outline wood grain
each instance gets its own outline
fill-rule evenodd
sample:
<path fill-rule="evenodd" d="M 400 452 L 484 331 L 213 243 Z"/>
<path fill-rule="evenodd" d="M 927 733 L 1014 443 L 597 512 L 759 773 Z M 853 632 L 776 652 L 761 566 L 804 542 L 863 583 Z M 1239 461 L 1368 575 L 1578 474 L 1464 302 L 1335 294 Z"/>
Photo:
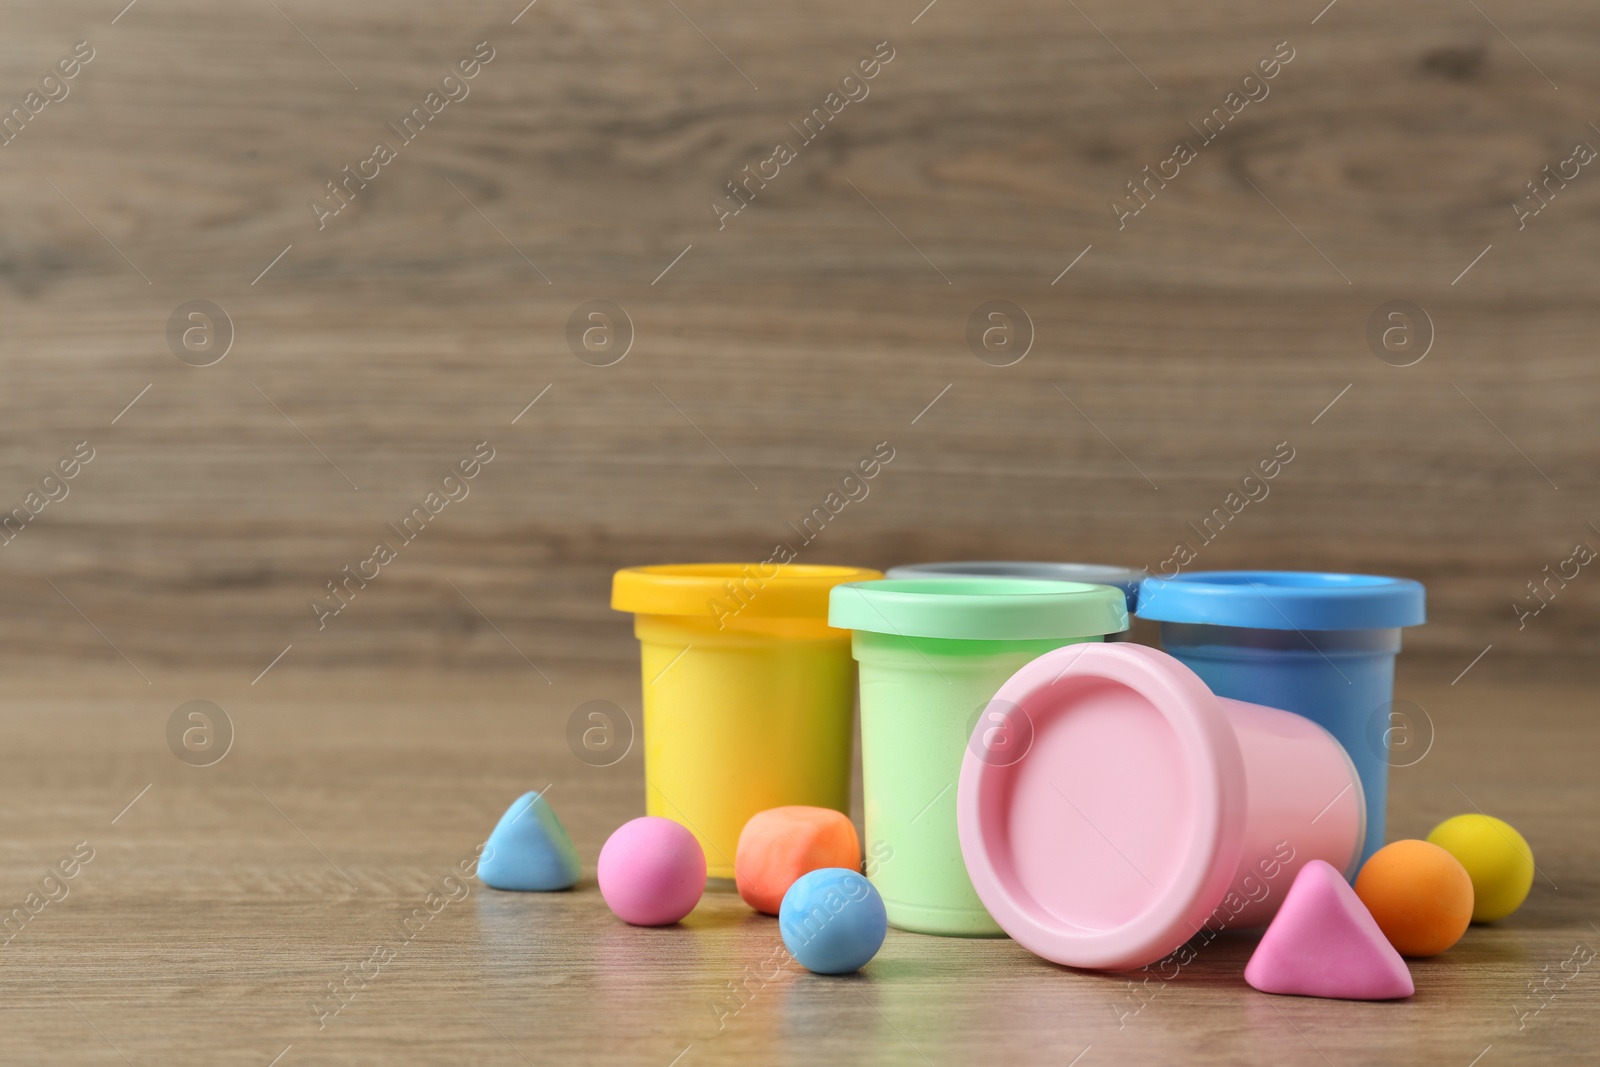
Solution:
<path fill-rule="evenodd" d="M 672 559 L 761 558 L 879 440 L 897 449 L 882 477 L 805 551 L 806 559 L 875 565 L 960 556 L 1065 558 L 1158 566 L 1261 457 L 1288 440 L 1297 459 L 1193 564 L 1331 568 L 1409 575 L 1429 584 L 1432 621 L 1407 642 L 1460 666 L 1492 643 L 1495 657 L 1581 657 L 1600 619 L 1600 586 L 1577 578 L 1522 629 L 1512 602 L 1595 531 L 1595 245 L 1600 179 L 1582 172 L 1520 231 L 1510 203 L 1593 129 L 1595 24 L 1573 0 L 1499 11 L 1437 2 L 1393 8 L 1347 0 L 1318 16 L 1258 0 L 1201 5 L 915 4 L 558 3 L 474 5 L 142 2 L 122 13 L 86 2 L 12 4 L 0 66 L 0 100 L 19 100 L 76 40 L 90 40 L 97 56 L 0 154 L 0 508 L 16 507 L 75 442 L 92 441 L 97 459 L 0 554 L 0 647 L 15 661 L 133 663 L 146 673 L 221 662 L 250 677 L 291 644 L 289 663 L 475 665 L 560 667 L 627 656 L 627 623 L 604 607 L 613 568 Z M 320 632 L 308 604 L 481 439 L 497 448 L 496 462 L 347 610 Z M 496 56 L 323 230 L 306 205 L 483 40 Z M 1122 230 L 1108 204 L 1284 40 L 1296 58 Z M 723 229 L 708 206 L 884 40 L 895 59 Z M 188 367 L 167 350 L 167 319 L 190 299 L 217 301 L 235 324 L 235 347 L 215 367 Z M 1438 335 L 1422 363 L 1396 369 L 1367 351 L 1366 320 L 1392 298 L 1422 304 Z M 1004 369 L 977 360 L 963 336 L 978 304 L 999 298 L 1025 308 L 1037 334 L 1025 360 Z M 637 342 L 617 366 L 586 366 L 566 346 L 568 316 L 595 298 L 627 309 Z"/>
<path fill-rule="evenodd" d="M 0 886 L 13 909 L 82 841 L 95 858 L 5 945 L 4 1063 L 864 1063 L 1568 1062 L 1594 1054 L 1595 976 L 1585 972 L 1519 1030 L 1530 984 L 1600 935 L 1589 657 L 1600 589 L 1577 577 L 1521 629 L 1511 603 L 1595 531 L 1595 245 L 1600 179 L 1584 170 L 1520 231 L 1511 204 L 1594 129 L 1596 25 L 1585 5 L 1277 4 L 845 3 L 368 3 L 21 0 L 5 10 L 0 105 L 11 109 L 82 39 L 96 55 L 0 152 L 0 515 L 20 506 L 79 441 L 96 451 L 59 498 L 1 546 Z M 538 898 L 470 889 L 412 937 L 396 932 L 520 791 L 547 785 L 589 866 L 609 829 L 642 810 L 639 758 L 589 769 L 565 749 L 565 717 L 588 698 L 638 709 L 628 622 L 605 606 L 613 568 L 664 559 L 761 558 L 881 440 L 896 456 L 801 558 L 872 565 L 956 557 L 1065 558 L 1157 566 L 1277 442 L 1292 442 L 1294 462 L 1200 554 L 1196 566 L 1270 565 L 1403 573 L 1429 584 L 1432 622 L 1408 635 L 1399 693 L 1433 716 L 1435 748 L 1393 780 L 1392 837 L 1481 804 L 1528 834 L 1544 872 L 1524 911 L 1415 969 L 1420 994 L 1400 1006 L 1265 999 L 1239 983 L 1249 940 L 1223 941 L 1141 1009 L 1125 978 L 1063 972 L 1008 944 L 893 935 L 864 976 L 832 982 L 784 971 L 719 1027 L 715 1006 L 777 947 L 775 929 L 726 895 L 711 896 L 681 928 L 643 933 L 612 921 L 592 886 Z M 1295 59 L 1122 230 L 1109 204 L 1283 40 Z M 321 630 L 309 605 L 483 440 L 495 460 Z M 484 40 L 495 58 L 322 229 L 307 205 Z M 723 229 L 709 206 L 884 41 L 894 60 Z M 227 708 L 236 745 L 215 767 L 185 767 L 166 748 L 169 716 L 191 698 Z M 1415 367 L 1380 363 L 1363 337 L 1375 308 L 1401 298 L 1426 308 L 1438 338 Z M 1026 359 L 1005 368 L 979 361 L 964 339 L 973 310 L 994 299 L 1024 307 L 1036 333 Z M 636 342 L 616 366 L 589 366 L 568 349 L 568 319 L 591 299 L 625 308 Z M 214 367 L 181 363 L 166 337 L 175 308 L 201 298 L 225 308 L 236 340 Z M 383 944 L 395 964 L 320 1029 L 310 1005 Z"/>
<path fill-rule="evenodd" d="M 1591 762 L 1598 738 L 1587 684 L 1548 684 L 1499 676 L 1487 662 L 1456 686 L 1402 668 L 1399 692 L 1429 712 L 1437 733 L 1426 757 L 1393 773 L 1389 836 L 1422 836 L 1439 820 L 1477 806 L 1507 818 L 1531 841 L 1541 873 L 1524 908 L 1437 958 L 1412 962 L 1418 994 L 1403 1004 L 1363 1004 L 1260 996 L 1239 977 L 1254 938 L 1223 937 L 1141 1004 L 1126 975 L 1076 973 L 1044 963 L 1009 941 L 966 941 L 892 932 L 878 957 L 857 977 L 831 980 L 776 967 L 777 927 L 726 893 L 712 893 L 681 927 L 629 929 L 608 914 L 593 883 L 593 862 L 608 831 L 644 809 L 639 751 L 609 769 L 585 766 L 565 746 L 566 715 L 586 699 L 610 699 L 637 714 L 638 677 L 623 670 L 591 670 L 547 686 L 532 672 L 306 671 L 283 665 L 253 687 L 226 674 L 164 675 L 147 688 L 112 670 L 11 677 L 0 695 L 1 888 L 8 912 L 80 841 L 95 855 L 3 948 L 6 978 L 0 1056 L 7 1063 L 267 1065 L 370 1063 L 581 1063 L 646 1065 L 773 1062 L 1079 1064 L 1471 1063 L 1575 1062 L 1592 1058 L 1600 985 L 1585 969 L 1539 1011 L 1528 991 L 1581 946 L 1600 944 L 1600 805 Z M 522 790 L 546 788 L 584 858 L 585 880 L 568 894 L 509 894 L 446 879 Z M 175 706 L 201 696 L 223 706 L 236 732 L 231 752 L 210 768 L 187 767 L 169 752 L 163 731 Z M 382 946 L 395 956 L 323 1026 L 311 1005 Z M 400 926 L 433 893 L 445 901 L 429 921 Z M 728 983 L 748 989 L 741 1008 Z"/>

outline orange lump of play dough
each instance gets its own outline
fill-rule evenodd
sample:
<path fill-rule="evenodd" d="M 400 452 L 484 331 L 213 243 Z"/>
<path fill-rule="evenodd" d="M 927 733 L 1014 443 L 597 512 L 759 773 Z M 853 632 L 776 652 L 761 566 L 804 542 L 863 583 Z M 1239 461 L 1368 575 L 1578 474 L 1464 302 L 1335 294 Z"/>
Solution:
<path fill-rule="evenodd" d="M 822 868 L 859 869 L 862 855 L 855 828 L 847 816 L 833 809 L 796 805 L 766 809 L 749 818 L 740 835 L 735 859 L 736 883 L 740 896 L 757 911 L 777 916 L 786 891 L 803 875 Z"/>
<path fill-rule="evenodd" d="M 1358 876 L 1353 888 L 1393 947 L 1404 956 L 1421 957 L 1437 955 L 1452 947 L 1468 928 L 1474 905 L 1474 893 L 1470 876 L 1460 862 L 1446 850 L 1423 840 L 1402 840 L 1391 843 L 1370 857 Z"/>

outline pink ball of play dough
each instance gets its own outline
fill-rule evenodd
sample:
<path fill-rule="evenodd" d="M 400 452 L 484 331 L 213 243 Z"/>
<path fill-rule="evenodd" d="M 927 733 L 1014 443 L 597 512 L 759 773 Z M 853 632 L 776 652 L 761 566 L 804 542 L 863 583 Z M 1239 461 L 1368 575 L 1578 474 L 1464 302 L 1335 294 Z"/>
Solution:
<path fill-rule="evenodd" d="M 617 829 L 602 847 L 597 864 L 597 878 L 604 901 L 618 917 L 635 926 L 657 926 L 673 924 L 689 914 L 702 896 L 708 875 L 703 849 L 689 830 L 668 818 L 646 816 L 632 820 Z"/>

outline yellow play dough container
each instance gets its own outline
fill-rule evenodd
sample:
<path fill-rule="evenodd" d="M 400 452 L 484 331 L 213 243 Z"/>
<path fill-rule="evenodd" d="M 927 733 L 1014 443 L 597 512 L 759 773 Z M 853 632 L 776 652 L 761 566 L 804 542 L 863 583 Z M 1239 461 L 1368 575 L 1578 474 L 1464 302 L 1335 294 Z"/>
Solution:
<path fill-rule="evenodd" d="M 851 736 L 856 674 L 849 631 L 827 626 L 828 594 L 835 585 L 881 578 L 881 572 L 860 568 L 773 563 L 689 564 L 628 568 L 615 573 L 611 607 L 635 614 L 635 634 L 640 640 L 647 812 L 677 821 L 693 832 L 705 850 L 709 877 L 733 879 L 737 840 L 747 820 L 760 811 L 787 805 L 808 805 L 849 812 Z"/>

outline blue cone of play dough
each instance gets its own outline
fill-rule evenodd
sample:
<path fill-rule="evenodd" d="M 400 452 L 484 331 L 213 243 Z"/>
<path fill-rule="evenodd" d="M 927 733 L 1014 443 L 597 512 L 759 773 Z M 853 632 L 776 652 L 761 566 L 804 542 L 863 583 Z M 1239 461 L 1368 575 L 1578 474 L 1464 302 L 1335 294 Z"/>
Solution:
<path fill-rule="evenodd" d="M 807 873 L 793 883 L 782 900 L 779 916 L 780 934 L 791 955 L 806 968 L 818 974 L 845 974 L 854 972 L 871 960 L 883 943 L 887 929 L 886 909 L 879 892 L 858 872 L 843 868 L 823 868 Z"/>
<path fill-rule="evenodd" d="M 476 871 L 482 883 L 497 889 L 521 891 L 552 891 L 570 888 L 577 882 L 580 871 L 579 855 L 570 838 L 549 803 L 536 791 L 523 795 L 508 808 L 489 837 Z"/>

